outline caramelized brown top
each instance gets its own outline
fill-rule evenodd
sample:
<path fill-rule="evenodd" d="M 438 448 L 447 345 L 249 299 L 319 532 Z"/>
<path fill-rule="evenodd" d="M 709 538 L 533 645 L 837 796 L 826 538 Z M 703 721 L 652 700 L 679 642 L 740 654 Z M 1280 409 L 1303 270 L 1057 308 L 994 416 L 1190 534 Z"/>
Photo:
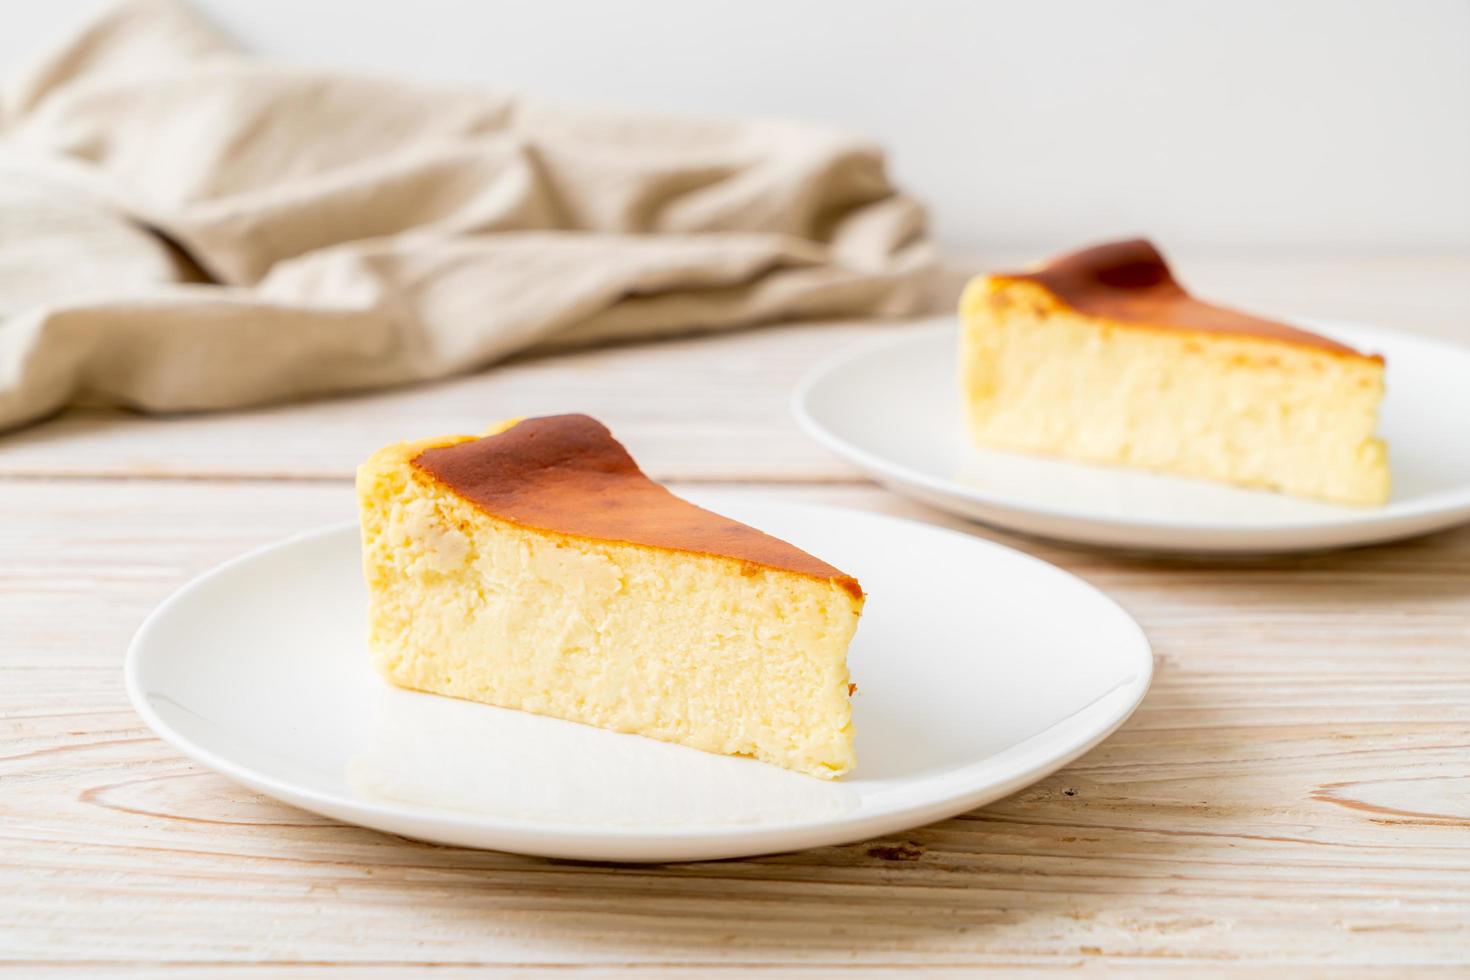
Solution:
<path fill-rule="evenodd" d="M 1356 350 L 1306 330 L 1203 302 L 1191 296 L 1174 278 L 1160 253 L 1147 240 L 1137 239 L 1101 245 L 1056 257 L 1034 271 L 1001 275 L 996 278 L 1032 281 L 1044 287 L 1064 304 L 1085 315 L 1175 329 L 1263 337 L 1355 356 L 1364 356 Z"/>
<path fill-rule="evenodd" d="M 498 434 L 424 451 L 411 461 L 412 465 L 492 517 L 527 527 L 587 538 L 732 558 L 755 565 L 832 581 L 859 599 L 863 593 L 856 579 L 788 543 L 683 500 L 648 478 L 605 426 L 587 415 L 561 415 L 527 419 Z"/>

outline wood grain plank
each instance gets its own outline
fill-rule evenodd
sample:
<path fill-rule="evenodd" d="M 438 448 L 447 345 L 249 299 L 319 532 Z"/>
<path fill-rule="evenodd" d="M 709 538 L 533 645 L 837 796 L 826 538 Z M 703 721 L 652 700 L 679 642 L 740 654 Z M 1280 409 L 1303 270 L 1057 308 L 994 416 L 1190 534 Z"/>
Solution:
<path fill-rule="evenodd" d="M 742 975 L 751 971 L 823 977 L 846 969 L 965 976 L 976 966 L 1020 966 L 1048 973 L 1095 965 L 1195 976 L 1266 965 L 1297 974 L 1329 966 L 1364 976 L 1463 970 L 1470 955 L 1470 528 L 1373 549 L 1262 561 L 1162 562 L 1066 548 L 968 525 L 875 490 L 801 437 L 785 413 L 789 385 L 832 347 L 903 327 L 875 324 L 811 325 L 517 363 L 440 386 L 234 415 L 144 421 L 118 413 L 74 412 L 0 445 L 0 715 L 0 975 L 242 975 L 453 975 L 501 966 L 505 975 Z M 163 596 L 196 573 L 246 548 L 351 514 L 350 468 L 368 450 L 393 438 L 475 427 L 496 416 L 572 409 L 607 417 L 657 476 L 703 482 L 776 480 L 810 485 L 727 487 L 730 492 L 841 504 L 923 519 L 1022 547 L 1103 586 L 1142 621 L 1156 649 L 1156 686 L 1128 727 L 1064 772 L 992 807 L 897 838 L 749 861 L 617 868 L 427 846 L 329 822 L 240 789 L 168 751 L 134 717 L 121 693 L 120 660 L 131 631 Z M 1470 342 L 1470 259 L 1455 256 L 1271 261 L 1184 256 L 1181 265 L 1200 293 L 1254 307 L 1381 322 Z"/>
<path fill-rule="evenodd" d="M 715 338 L 692 338 L 605 348 L 513 362 L 474 376 L 394 391 L 226 414 L 149 418 L 108 410 L 79 410 L 0 440 L 0 476 L 108 476 L 348 479 L 359 461 L 383 444 L 435 433 L 476 432 L 505 417 L 581 411 L 606 421 L 652 474 L 663 479 L 856 479 L 856 473 L 825 454 L 799 432 L 789 415 L 785 396 L 808 367 L 837 346 L 901 328 L 898 324 L 808 324 L 777 330 L 753 330 Z"/>
<path fill-rule="evenodd" d="M 1126 559 L 965 527 L 965 532 L 1024 546 L 1106 588 L 1141 620 L 1157 650 L 1156 686 L 1125 729 L 1065 771 L 989 808 L 891 839 L 752 860 L 685 865 L 619 867 L 526 858 L 419 844 L 318 818 L 254 794 L 186 761 L 151 736 L 127 707 L 120 684 L 121 652 L 141 617 L 187 577 L 247 547 L 352 513 L 350 488 L 342 482 L 0 480 L 0 512 L 27 516 L 0 526 L 0 958 L 22 971 L 48 962 L 102 975 L 142 961 L 207 972 L 225 965 L 294 971 L 342 964 L 385 975 L 436 965 L 502 965 L 535 973 L 560 965 L 610 975 L 657 967 L 687 973 L 796 969 L 953 970 L 985 965 L 1081 966 L 1454 965 L 1470 961 L 1470 528 L 1341 554 L 1219 564 Z M 727 492 L 832 503 L 962 525 L 868 486 L 729 487 Z"/>
<path fill-rule="evenodd" d="M 388 392 L 218 415 L 143 417 L 110 410 L 77 410 L 30 429 L 0 437 L 0 476 L 108 476 L 345 479 L 366 454 L 388 442 L 435 433 L 478 431 L 491 421 L 511 416 L 584 411 L 606 420 L 656 478 L 713 481 L 856 481 L 858 473 L 805 438 L 790 418 L 788 398 L 799 378 L 821 359 L 844 346 L 905 329 L 902 324 L 852 322 L 797 325 L 649 344 L 636 344 L 508 363 L 469 377 Z M 1470 343 L 1470 256 L 1414 256 L 1366 259 L 1184 255 L 1176 264 L 1201 294 L 1255 309 L 1379 323 Z M 975 270 L 1015 265 L 1033 257 L 997 254 L 954 261 L 939 292 L 938 308 L 949 310 L 964 278 Z"/>

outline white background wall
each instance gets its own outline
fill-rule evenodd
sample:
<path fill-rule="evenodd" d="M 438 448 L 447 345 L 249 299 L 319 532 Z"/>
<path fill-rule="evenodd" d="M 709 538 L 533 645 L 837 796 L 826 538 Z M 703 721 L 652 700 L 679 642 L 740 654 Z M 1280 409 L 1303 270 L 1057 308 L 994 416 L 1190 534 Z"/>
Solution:
<path fill-rule="evenodd" d="M 260 52 L 300 62 L 522 89 L 566 101 L 700 113 L 784 115 L 824 120 L 872 135 L 890 147 L 896 175 L 929 202 L 941 237 L 964 246 L 1053 246 L 1121 232 L 1141 231 L 1174 245 L 1378 252 L 1470 250 L 1470 0 L 710 0 L 204 0 L 201 6 L 245 43 Z M 94 5 L 93 0 L 4 0 L 0 70 Z"/>

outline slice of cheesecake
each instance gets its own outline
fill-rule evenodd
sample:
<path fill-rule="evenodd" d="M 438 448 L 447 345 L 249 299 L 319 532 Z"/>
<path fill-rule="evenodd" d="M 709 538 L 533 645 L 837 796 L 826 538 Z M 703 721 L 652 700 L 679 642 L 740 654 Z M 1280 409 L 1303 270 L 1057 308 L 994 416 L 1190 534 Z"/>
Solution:
<path fill-rule="evenodd" d="M 370 597 L 369 645 L 378 670 L 393 684 L 675 742 L 716 753 L 749 756 L 826 779 L 848 772 L 854 763 L 847 653 L 865 599 L 856 579 L 785 542 L 682 500 L 648 478 L 602 424 L 581 414 L 512 421 L 481 437 L 451 436 L 385 447 L 357 470 L 365 571 Z"/>
<path fill-rule="evenodd" d="M 1209 304 L 1191 297 L 1175 280 L 1160 254 L 1145 240 L 1104 244 L 1057 258 L 1031 271 L 980 277 L 970 283 L 961 301 L 961 382 L 969 431 L 976 445 L 1138 467 L 1357 505 L 1382 505 L 1389 496 L 1386 445 L 1374 435 L 1383 386 L 1384 361 L 1299 328 Z"/>

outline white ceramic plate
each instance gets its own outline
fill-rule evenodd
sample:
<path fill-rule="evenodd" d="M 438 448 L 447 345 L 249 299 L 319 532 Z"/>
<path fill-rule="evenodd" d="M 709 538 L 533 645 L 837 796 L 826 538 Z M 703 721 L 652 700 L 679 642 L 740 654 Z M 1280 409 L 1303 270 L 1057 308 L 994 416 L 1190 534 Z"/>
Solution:
<path fill-rule="evenodd" d="M 591 860 L 660 861 L 726 858 L 866 839 L 945 818 L 1014 792 L 1088 750 L 1123 722 L 1148 689 L 1152 665 L 1148 642 L 1132 618 L 1096 589 L 1044 562 L 967 535 L 902 520 L 833 508 L 739 501 L 697 494 L 697 501 L 806 547 L 859 577 L 870 597 L 851 656 L 859 767 L 843 780 L 827 782 L 765 765 L 537 716 L 391 688 L 375 676 L 364 644 L 365 600 L 356 525 L 331 527 L 247 554 L 195 580 L 164 603 L 141 627 L 128 653 L 126 676 L 129 697 L 149 726 L 183 753 L 251 788 L 314 812 L 385 831 L 455 845 Z"/>
<path fill-rule="evenodd" d="M 1388 442 L 1393 481 L 1392 499 L 1382 509 L 1345 507 L 1193 479 L 973 448 L 963 433 L 956 365 L 957 324 L 950 316 L 872 344 L 841 352 L 812 371 L 794 394 L 793 411 L 807 433 L 893 489 L 939 508 L 1014 530 L 1081 543 L 1141 550 L 1205 553 L 1257 553 L 1299 551 L 1373 543 L 1425 533 L 1470 520 L 1470 349 L 1379 328 L 1305 320 L 1310 329 L 1387 358 L 1386 392 L 1379 429 Z"/>

